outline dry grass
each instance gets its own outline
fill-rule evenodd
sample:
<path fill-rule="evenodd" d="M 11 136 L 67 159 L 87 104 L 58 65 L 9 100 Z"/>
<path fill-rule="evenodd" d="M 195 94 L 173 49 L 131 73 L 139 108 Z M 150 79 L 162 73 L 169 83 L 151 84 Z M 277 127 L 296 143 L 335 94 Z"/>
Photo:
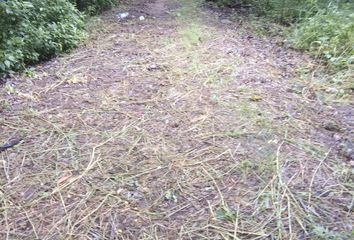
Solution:
<path fill-rule="evenodd" d="M 340 122 L 331 108 L 304 94 L 288 91 L 297 81 L 294 69 L 304 67 L 308 57 L 282 49 L 266 40 L 235 31 L 233 25 L 225 26 L 216 19 L 207 17 L 217 13 L 205 11 L 197 14 L 198 4 L 185 4 L 183 8 L 175 9 L 176 4 L 161 0 L 148 5 L 136 4 L 131 6 L 130 12 L 145 10 L 148 20 L 141 22 L 134 19 L 119 23 L 112 12 L 105 15 L 96 32 L 88 42 L 74 53 L 37 67 L 32 78 L 20 76 L 11 79 L 1 94 L 3 107 L 0 120 L 1 142 L 17 136 L 25 140 L 13 149 L 1 153 L 0 210 L 0 233 L 3 239 L 351 239 L 353 228 L 353 175 L 350 163 L 339 152 L 333 134 L 340 135 L 341 139 L 352 137 L 351 126 L 345 118 Z M 338 123 L 344 131 L 336 133 L 323 129 L 323 119 Z"/>

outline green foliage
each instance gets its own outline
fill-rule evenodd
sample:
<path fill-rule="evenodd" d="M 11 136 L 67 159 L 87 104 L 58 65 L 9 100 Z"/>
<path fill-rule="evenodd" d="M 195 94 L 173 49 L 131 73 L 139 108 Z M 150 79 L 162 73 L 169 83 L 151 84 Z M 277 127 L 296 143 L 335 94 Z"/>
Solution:
<path fill-rule="evenodd" d="M 225 205 L 221 205 L 217 211 L 216 214 L 216 218 L 223 221 L 231 222 L 235 222 L 237 218 L 237 212 L 236 212 Z"/>
<path fill-rule="evenodd" d="M 0 0 L 0 76 L 10 72 L 24 69 L 26 65 L 49 59 L 54 56 L 72 49 L 78 45 L 85 35 L 85 27 L 84 18 L 80 10 L 91 15 L 109 9 L 117 2 L 113 0 L 29 0 L 25 1 L 21 0 Z"/>
<path fill-rule="evenodd" d="M 329 229 L 322 226 L 313 226 L 312 233 L 312 239 L 317 240 L 339 240 L 352 239 L 352 238 L 354 235 L 354 231 L 350 232 L 334 232 L 329 230 Z"/>
<path fill-rule="evenodd" d="M 287 24 L 295 22 L 300 20 L 305 19 L 321 11 L 336 8 L 344 8 L 352 4 L 352 0 L 296 0 L 298 1 L 290 0 L 215 0 L 219 5 L 226 6 L 236 6 L 249 7 L 253 13 L 259 15 L 266 16 L 276 21 Z"/>
<path fill-rule="evenodd" d="M 330 65 L 340 69 L 350 67 L 354 62 L 354 13 L 350 13 L 345 11 L 331 10 L 332 11 L 319 12 L 315 15 L 299 23 L 291 35 L 289 39 L 293 46 L 299 49 L 307 50 L 314 54 L 318 55 L 324 58 Z"/>
<path fill-rule="evenodd" d="M 82 16 L 74 6 L 65 0 L 34 0 L 28 1 L 13 0 L 0 2 L 0 75 L 23 69 L 26 65 L 47 59 L 60 53 L 65 52 L 77 46 L 80 41 L 84 36 L 84 22 Z"/>
<path fill-rule="evenodd" d="M 289 37 L 289 42 L 296 48 L 307 51 L 323 58 L 332 67 L 339 69 L 344 69 L 350 67 L 354 61 L 354 0 L 300 0 L 296 1 L 290 0 L 215 0 L 219 5 L 248 7 L 252 13 L 260 16 L 264 16 L 269 20 L 291 26 Z"/>
<path fill-rule="evenodd" d="M 93 15 L 109 9 L 113 7 L 116 3 L 118 1 L 112 0 L 69 0 L 81 11 L 83 11 L 89 14 L 89 15 Z"/>

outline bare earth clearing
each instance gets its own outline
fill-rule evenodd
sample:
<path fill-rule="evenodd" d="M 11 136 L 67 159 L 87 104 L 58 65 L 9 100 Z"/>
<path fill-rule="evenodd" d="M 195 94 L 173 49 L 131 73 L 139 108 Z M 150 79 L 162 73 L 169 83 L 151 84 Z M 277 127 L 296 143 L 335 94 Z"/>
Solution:
<path fill-rule="evenodd" d="M 1 168 L 0 177 L 0 239 L 270 239 L 350 239 L 353 230 L 354 218 L 353 155 L 350 151 L 354 132 L 353 105 L 350 100 L 337 106 L 333 103 L 320 101 L 310 80 L 301 78 L 298 72 L 316 67 L 316 63 L 303 54 L 280 47 L 270 39 L 258 37 L 245 22 L 225 20 L 221 13 L 200 7 L 190 1 L 154 0 L 140 1 L 104 14 L 90 40 L 71 54 L 37 66 L 33 77 L 18 76 L 10 79 L 1 87 L 0 98 L 0 144 L 14 138 L 24 138 L 19 145 L 0 153 Z M 119 22 L 115 14 L 126 10 L 136 17 Z M 143 14 L 146 18 L 143 22 L 135 18 Z"/>

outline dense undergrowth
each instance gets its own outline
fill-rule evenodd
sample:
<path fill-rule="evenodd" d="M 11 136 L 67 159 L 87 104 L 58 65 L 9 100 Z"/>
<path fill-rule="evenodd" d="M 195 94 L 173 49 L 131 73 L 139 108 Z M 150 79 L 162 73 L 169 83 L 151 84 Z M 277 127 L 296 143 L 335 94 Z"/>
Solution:
<path fill-rule="evenodd" d="M 292 46 L 298 49 L 304 50 L 324 60 L 328 64 L 330 68 L 336 71 L 352 68 L 354 63 L 354 2 L 351 0 L 301 0 L 297 1 L 285 0 L 218 0 L 217 3 L 221 5 L 244 7 L 250 8 L 251 12 L 259 16 L 264 16 L 270 21 L 274 21 L 291 27 L 287 37 Z"/>
<path fill-rule="evenodd" d="M 84 11 L 88 14 L 93 15 L 91 14 L 96 14 L 109 9 L 113 7 L 117 2 L 118 1 L 112 0 L 70 0 L 80 11 Z"/>
<path fill-rule="evenodd" d="M 0 1 L 0 76 L 23 69 L 28 65 L 47 59 L 76 47 L 85 34 L 84 15 L 92 15 L 111 8 L 117 1 L 111 0 L 12 0 L 10 1 Z M 213 0 L 221 5 L 248 7 L 255 15 L 264 16 L 270 21 L 274 21 L 289 26 L 288 41 L 295 48 L 306 51 L 324 60 L 332 70 L 339 71 L 353 70 L 354 61 L 354 0 L 301 0 L 297 1 L 285 0 Z"/>
<path fill-rule="evenodd" d="M 85 25 L 84 16 L 95 14 L 108 9 L 112 7 L 116 1 L 112 0 L 91 0 L 87 1 L 79 0 L 30 0 L 26 1 L 18 0 L 13 0 L 9 1 L 0 1 L 0 77 L 12 72 L 24 69 L 27 65 L 48 59 L 61 53 L 66 52 L 76 47 L 85 36 Z"/>

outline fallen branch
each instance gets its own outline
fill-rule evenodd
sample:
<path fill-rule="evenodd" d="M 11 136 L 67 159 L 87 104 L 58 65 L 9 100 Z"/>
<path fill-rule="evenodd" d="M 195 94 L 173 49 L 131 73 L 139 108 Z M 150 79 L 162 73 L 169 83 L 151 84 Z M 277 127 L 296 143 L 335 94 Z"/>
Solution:
<path fill-rule="evenodd" d="M 12 139 L 10 140 L 4 144 L 5 145 L 0 146 L 0 153 L 7 150 L 8 149 L 13 147 L 19 144 L 22 140 L 23 139 Z"/>

